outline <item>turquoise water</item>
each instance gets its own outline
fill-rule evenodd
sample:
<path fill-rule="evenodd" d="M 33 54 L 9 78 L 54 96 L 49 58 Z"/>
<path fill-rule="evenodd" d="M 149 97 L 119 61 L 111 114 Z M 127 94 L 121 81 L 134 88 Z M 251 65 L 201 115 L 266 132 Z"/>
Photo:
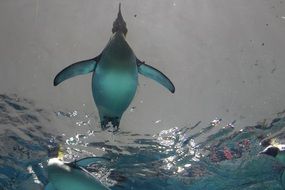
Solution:
<path fill-rule="evenodd" d="M 0 95 L 0 125 L 1 129 L 0 138 L 0 190 L 33 190 L 42 189 L 48 183 L 46 171 L 46 160 L 57 155 L 59 147 L 63 147 L 65 160 L 70 161 L 88 156 L 103 156 L 107 158 L 94 163 L 90 169 L 104 184 L 115 190 L 125 189 L 146 190 L 144 189 L 168 190 L 230 189 L 283 189 L 281 177 L 285 169 L 284 165 L 271 156 L 258 153 L 265 148 L 259 144 L 265 139 L 274 137 L 280 141 L 284 135 L 285 116 L 280 113 L 275 119 L 252 126 L 244 127 L 240 130 L 222 124 L 212 125 L 203 120 L 192 126 L 170 127 L 157 134 L 139 134 L 123 131 L 114 134 L 92 127 L 95 121 L 94 116 L 74 111 L 69 112 L 54 110 L 47 110 L 40 108 L 31 101 L 16 95 Z M 49 129 L 54 118 L 65 123 L 71 122 L 75 125 L 70 127 L 76 132 L 72 134 L 62 133 L 56 133 Z"/>

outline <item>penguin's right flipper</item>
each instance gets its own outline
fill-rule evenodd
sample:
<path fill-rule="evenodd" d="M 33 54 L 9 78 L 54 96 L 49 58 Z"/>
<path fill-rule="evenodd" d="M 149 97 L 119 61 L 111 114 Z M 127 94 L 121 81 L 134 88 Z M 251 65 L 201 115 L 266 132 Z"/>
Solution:
<path fill-rule="evenodd" d="M 146 64 L 138 59 L 137 60 L 138 72 L 143 75 L 149 78 L 154 80 L 162 85 L 166 88 L 171 92 L 174 93 L 175 91 L 175 87 L 168 77 L 160 71 L 155 68 L 151 66 Z"/>
<path fill-rule="evenodd" d="M 112 161 L 108 158 L 104 157 L 85 157 L 87 158 L 82 158 L 84 159 L 77 160 L 73 162 L 71 162 L 77 166 L 84 167 L 89 167 L 87 166 L 91 165 L 95 163 L 102 162 L 108 162 Z"/>
<path fill-rule="evenodd" d="M 58 190 L 51 184 L 53 183 L 48 183 L 45 188 L 44 190 Z"/>
<path fill-rule="evenodd" d="M 89 73 L 95 70 L 96 68 L 97 63 L 99 62 L 100 56 L 100 55 L 96 57 L 95 58 L 78 62 L 71 65 L 62 70 L 61 72 L 57 74 L 54 80 L 54 86 L 56 86 L 65 80 L 71 78 L 75 76 Z"/>

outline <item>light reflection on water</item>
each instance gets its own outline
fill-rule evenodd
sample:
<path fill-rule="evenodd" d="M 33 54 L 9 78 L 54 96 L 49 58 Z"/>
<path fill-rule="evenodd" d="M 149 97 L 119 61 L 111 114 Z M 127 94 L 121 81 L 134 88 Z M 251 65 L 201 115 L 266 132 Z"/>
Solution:
<path fill-rule="evenodd" d="M 68 129 L 73 131 L 59 134 L 48 133 L 44 131 L 50 124 L 50 113 L 38 108 L 32 102 L 19 98 L 15 95 L 10 96 L 0 95 L 0 118 L 3 131 L 0 137 L 1 141 L 0 174 L 0 187 L 5 190 L 40 188 L 47 183 L 46 173 L 44 169 L 48 158 L 57 156 L 60 145 L 64 153 L 64 159 L 68 161 L 93 156 L 103 156 L 108 159 L 99 160 L 89 168 L 103 183 L 114 189 L 188 189 L 237 189 L 259 189 L 266 186 L 270 189 L 282 189 L 280 175 L 284 170 L 284 166 L 272 157 L 257 154 L 265 147 L 260 146 L 260 142 L 264 139 L 275 137 L 281 141 L 284 135 L 285 118 L 281 115 L 270 123 L 243 128 L 243 130 L 237 131 L 232 126 L 222 122 L 219 117 L 210 122 L 198 122 L 195 126 L 171 127 L 156 134 L 136 134 L 122 130 L 116 134 L 106 131 L 100 131 L 96 118 L 80 111 L 73 111 L 69 112 L 57 111 L 54 115 L 61 121 L 74 123 Z M 192 132 L 197 128 L 199 132 Z"/>

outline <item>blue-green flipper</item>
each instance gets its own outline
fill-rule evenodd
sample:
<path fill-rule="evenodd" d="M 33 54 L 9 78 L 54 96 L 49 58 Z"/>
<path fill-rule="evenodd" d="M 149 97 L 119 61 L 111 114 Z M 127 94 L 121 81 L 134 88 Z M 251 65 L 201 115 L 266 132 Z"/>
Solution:
<path fill-rule="evenodd" d="M 137 59 L 138 72 L 143 75 L 156 81 L 165 87 L 170 91 L 173 93 L 175 92 L 175 87 L 168 77 L 161 72 L 155 68 L 149 65 L 148 65 L 141 61 Z"/>
<path fill-rule="evenodd" d="M 54 86 L 56 86 L 65 80 L 73 77 L 78 75 L 85 74 L 95 71 L 96 65 L 99 61 L 100 57 L 100 55 L 96 57 L 95 58 L 78 62 L 71 65 L 62 70 L 61 72 L 57 74 L 54 80 Z"/>
<path fill-rule="evenodd" d="M 44 190 L 58 190 L 55 188 L 54 187 L 52 184 L 53 183 L 49 183 L 46 185 Z"/>
<path fill-rule="evenodd" d="M 88 157 L 78 160 L 75 161 L 68 164 L 66 165 L 72 166 L 83 167 L 85 168 L 92 164 L 100 162 L 108 162 L 112 161 L 108 158 L 104 157 Z"/>

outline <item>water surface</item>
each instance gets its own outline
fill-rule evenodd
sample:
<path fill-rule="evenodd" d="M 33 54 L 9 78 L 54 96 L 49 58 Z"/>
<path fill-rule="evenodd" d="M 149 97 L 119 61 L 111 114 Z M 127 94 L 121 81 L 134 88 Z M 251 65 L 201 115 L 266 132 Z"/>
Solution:
<path fill-rule="evenodd" d="M 105 184 L 116 190 L 123 189 L 179 189 L 183 190 L 214 189 L 282 189 L 281 175 L 284 171 L 285 166 L 270 156 L 259 154 L 264 148 L 259 144 L 265 139 L 275 138 L 281 142 L 284 135 L 283 129 L 285 122 L 284 114 L 280 113 L 273 121 L 265 121 L 257 125 L 244 127 L 240 130 L 235 129 L 235 122 L 230 126 L 222 121 L 214 123 L 201 121 L 194 125 L 175 127 L 171 126 L 157 134 L 136 134 L 122 130 L 116 134 L 106 131 L 101 131 L 95 118 L 83 112 L 74 111 L 66 112 L 56 110 L 52 111 L 39 108 L 34 102 L 15 95 L 2 95 L 0 97 L 0 119 L 1 123 L 0 146 L 1 151 L 0 160 L 0 186 L 2 190 L 31 189 L 42 189 L 48 181 L 45 169 L 47 159 L 57 156 L 59 147 L 63 148 L 65 161 L 70 161 L 90 156 L 103 156 L 107 160 L 102 159 L 92 165 L 89 169 Z M 67 133 L 61 133 L 49 130 L 51 124 L 54 117 L 61 121 L 74 124 L 70 126 L 61 126 Z M 68 133 L 70 128 L 74 128 L 74 132 Z"/>

